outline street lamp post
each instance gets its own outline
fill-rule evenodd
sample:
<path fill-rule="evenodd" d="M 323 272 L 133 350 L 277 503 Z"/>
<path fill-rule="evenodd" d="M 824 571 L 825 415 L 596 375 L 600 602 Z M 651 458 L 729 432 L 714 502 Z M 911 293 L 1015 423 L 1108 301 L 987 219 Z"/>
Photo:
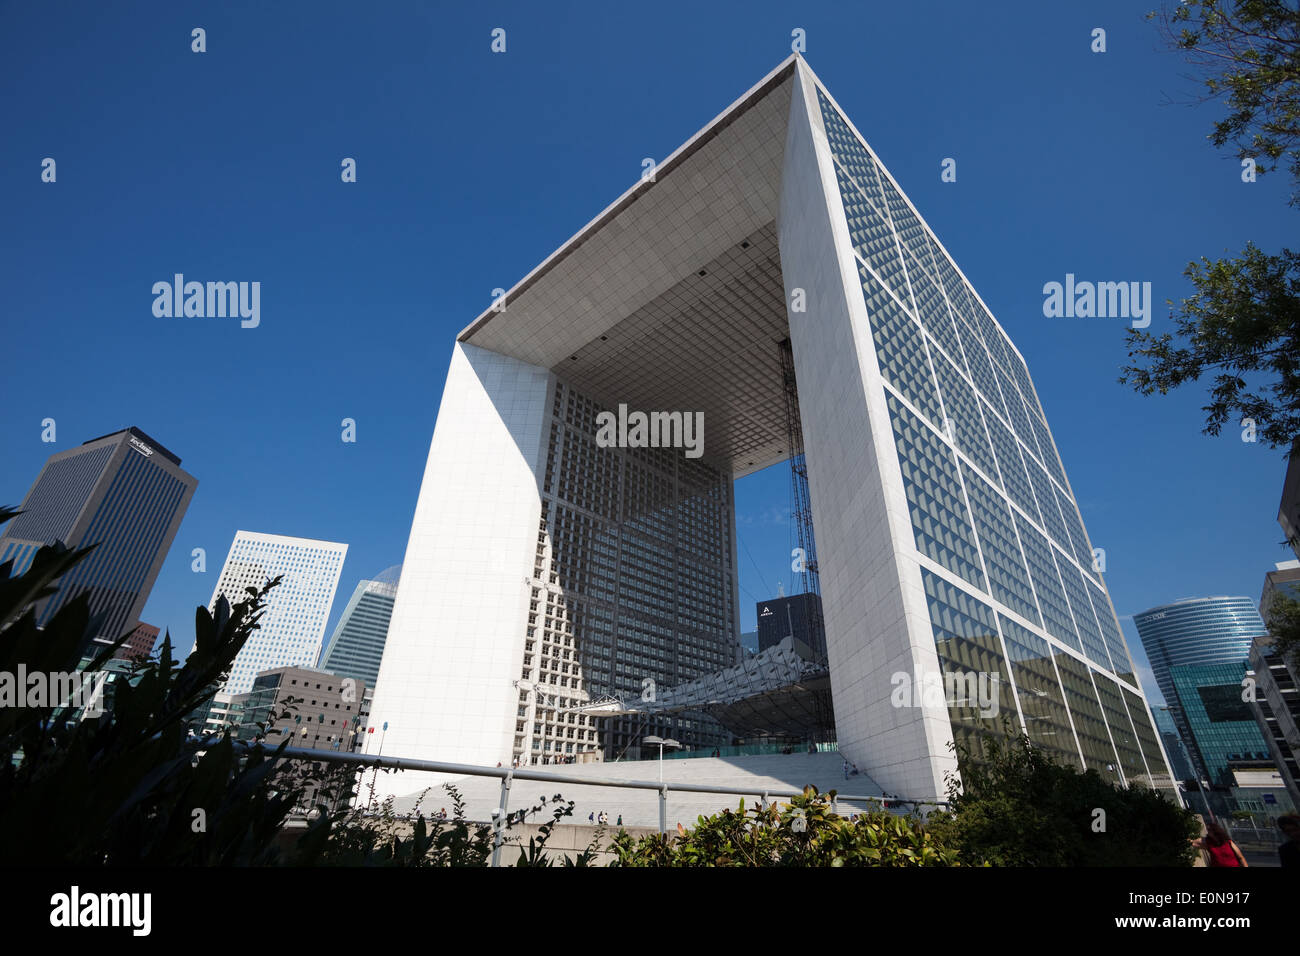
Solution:
<path fill-rule="evenodd" d="M 653 734 L 643 738 L 642 743 L 659 746 L 659 781 L 660 785 L 659 796 L 659 828 L 661 833 L 667 832 L 667 788 L 663 786 L 663 753 L 664 747 L 679 748 L 683 745 L 674 739 L 666 739 Z"/>
<path fill-rule="evenodd" d="M 659 746 L 659 782 L 663 784 L 663 752 L 665 747 L 677 749 L 681 748 L 681 743 L 671 738 L 667 739 L 654 735 L 643 737 L 643 743 Z"/>

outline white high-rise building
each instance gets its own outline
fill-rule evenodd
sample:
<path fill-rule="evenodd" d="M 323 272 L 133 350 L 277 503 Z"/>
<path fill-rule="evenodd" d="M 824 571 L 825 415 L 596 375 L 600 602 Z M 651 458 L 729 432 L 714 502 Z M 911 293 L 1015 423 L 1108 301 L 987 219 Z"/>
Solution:
<path fill-rule="evenodd" d="M 232 606 L 246 598 L 246 587 L 261 587 L 269 580 L 282 575 L 282 582 L 270 592 L 260 625 L 237 655 L 223 693 L 234 695 L 248 692 L 257 673 L 281 666 L 313 667 L 317 661 L 348 544 L 240 530 L 236 534 L 210 602 L 210 609 L 223 593 Z"/>
<path fill-rule="evenodd" d="M 839 751 L 886 791 L 913 799 L 942 796 L 959 747 L 979 760 L 988 742 L 1023 733 L 1058 760 L 1118 783 L 1170 787 L 1170 773 L 1090 541 L 1026 363 L 1006 331 L 1043 318 L 1031 313 L 1000 324 L 891 175 L 802 59 L 793 55 L 622 195 L 460 332 L 452 352 L 376 689 L 371 723 L 387 725 L 387 755 L 486 765 L 616 758 L 651 733 L 707 749 L 723 728 L 690 712 L 602 719 L 606 700 L 640 701 L 732 663 L 739 635 L 733 481 L 792 458 L 806 473 Z M 379 789 L 409 794 L 424 784 L 412 775 L 384 775 Z"/>

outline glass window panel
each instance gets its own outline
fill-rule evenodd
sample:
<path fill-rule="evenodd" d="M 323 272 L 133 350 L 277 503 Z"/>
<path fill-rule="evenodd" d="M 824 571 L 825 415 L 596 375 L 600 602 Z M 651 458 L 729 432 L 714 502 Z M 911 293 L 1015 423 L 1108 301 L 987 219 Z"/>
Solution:
<path fill-rule="evenodd" d="M 982 590 L 986 587 L 980 567 L 969 518 L 961 493 L 955 457 L 951 450 L 934 432 L 927 428 L 892 395 L 887 394 L 901 470 L 908 501 L 917 550 Z"/>
<path fill-rule="evenodd" d="M 1027 734 L 1033 743 L 1057 755 L 1066 763 L 1080 770 L 1084 768 L 1065 705 L 1063 692 L 1054 666 L 1052 653 L 1047 641 L 1003 615 L 999 615 L 999 621 L 1010 662 Z"/>
<path fill-rule="evenodd" d="M 1034 601 L 1028 575 L 1016 536 L 1010 510 L 1004 499 L 971 469 L 963 463 L 962 472 L 975 520 L 978 539 L 994 597 L 1035 624 L 1041 623 Z"/>
<path fill-rule="evenodd" d="M 1006 665 L 994 622 L 992 609 L 932 572 L 921 569 L 941 671 L 964 682 L 956 687 L 961 693 L 948 696 L 948 710 L 955 742 L 977 760 L 985 756 L 984 741 L 988 736 L 1004 738 L 1004 719 L 1014 722 L 1016 712 Z M 978 692 L 972 700 L 970 682 L 981 688 L 987 696 L 981 702 Z M 980 703 L 997 704 L 981 708 Z"/>
<path fill-rule="evenodd" d="M 953 423 L 953 432 L 958 448 L 972 460 L 995 484 L 1000 482 L 991 447 L 974 393 L 967 381 L 962 377 L 948 360 L 939 354 L 931 354 L 946 415 Z"/>
<path fill-rule="evenodd" d="M 1035 591 L 1044 619 L 1044 628 L 1051 635 L 1073 649 L 1082 653 L 1047 540 L 1017 513 L 1015 520 Z"/>
<path fill-rule="evenodd" d="M 866 271 L 860 269 L 865 302 L 882 374 L 906 399 L 938 427 L 942 427 L 942 417 L 919 325 Z"/>
<path fill-rule="evenodd" d="M 1103 707 L 1104 715 L 1120 758 L 1122 769 L 1129 785 L 1149 785 L 1149 778 L 1133 726 L 1122 699 L 1119 686 L 1104 675 L 1093 670 L 1092 675 Z"/>
<path fill-rule="evenodd" d="M 1056 661 L 1067 703 L 1088 769 L 1096 770 L 1105 780 L 1118 785 L 1122 783 L 1117 769 L 1118 763 L 1087 666 L 1082 662 L 1055 648 Z"/>

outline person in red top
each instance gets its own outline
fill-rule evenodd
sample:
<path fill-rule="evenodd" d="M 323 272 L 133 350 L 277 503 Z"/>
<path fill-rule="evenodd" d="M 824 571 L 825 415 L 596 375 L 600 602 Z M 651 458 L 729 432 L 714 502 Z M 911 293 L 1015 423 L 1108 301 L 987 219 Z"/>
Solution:
<path fill-rule="evenodd" d="M 1209 867 L 1244 867 L 1248 866 L 1244 856 L 1238 846 L 1232 841 L 1224 827 L 1217 822 L 1208 822 L 1206 826 L 1206 833 L 1202 838 L 1192 841 L 1193 846 L 1206 851 L 1209 856 Z"/>

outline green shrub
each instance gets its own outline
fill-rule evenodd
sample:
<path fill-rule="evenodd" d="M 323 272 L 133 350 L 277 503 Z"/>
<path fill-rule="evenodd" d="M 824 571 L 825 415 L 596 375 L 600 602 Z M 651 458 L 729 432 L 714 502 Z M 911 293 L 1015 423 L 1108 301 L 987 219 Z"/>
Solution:
<path fill-rule="evenodd" d="M 984 756 L 978 763 L 960 751 L 961 783 L 949 778 L 950 813 L 932 815 L 930 824 L 946 844 L 955 848 L 964 862 L 986 861 L 999 866 L 1189 866 L 1195 853 L 1188 841 L 1200 832 L 1195 816 L 1155 790 L 1140 786 L 1121 788 L 1106 781 L 1093 771 L 1084 772 L 1059 764 L 1023 736 L 1005 744 L 991 737 L 984 741 Z"/>
<path fill-rule="evenodd" d="M 227 736 L 197 761 L 187 741 L 185 718 L 209 700 L 236 654 L 256 627 L 270 583 L 232 608 L 223 598 L 211 614 L 203 607 L 196 612 L 196 647 L 182 668 L 174 661 L 169 633 L 155 658 L 138 663 L 129 678 L 116 681 L 111 713 L 70 723 L 70 710 L 51 705 L 0 707 L 0 842 L 9 865 L 218 865 L 268 863 L 276 859 L 275 836 L 298 794 L 266 786 L 278 763 L 275 754 L 258 749 L 241 758 Z M 87 595 L 68 601 L 41 630 L 36 627 L 35 604 L 57 591 L 56 582 L 91 551 L 56 545 L 39 549 L 26 573 L 14 577 L 12 561 L 0 566 L 0 672 L 74 673 L 92 636 Z M 86 670 L 100 671 L 126 636 L 98 654 Z M 0 524 L 16 513 L 0 507 Z"/>
<path fill-rule="evenodd" d="M 355 769 L 281 757 L 288 740 L 273 752 L 262 746 L 236 747 L 228 732 L 198 757 L 188 729 L 198 722 L 260 618 L 276 578 L 232 607 L 223 596 L 210 611 L 197 607 L 195 648 L 182 667 L 174 660 L 168 632 L 156 657 L 139 660 L 116 684 L 109 713 L 72 722 L 69 708 L 0 706 L 0 844 L 9 865 L 248 865 L 281 863 L 331 865 L 485 866 L 492 851 L 491 827 L 465 822 L 461 796 L 451 787 L 454 819 L 427 821 L 421 814 L 409 827 L 393 815 L 391 798 L 374 817 L 347 806 L 360 778 Z M 36 626 L 35 604 L 56 592 L 58 580 L 94 549 L 70 550 L 59 544 L 39 549 L 26 573 L 14 576 L 12 561 L 0 566 L 0 673 L 72 673 L 93 636 L 86 595 L 69 600 L 42 629 Z M 557 806 L 555 819 L 521 851 L 522 865 L 549 865 L 544 843 L 563 812 Z M 283 825 L 308 793 L 320 815 L 298 835 Z M 87 672 L 102 671 L 126 635 L 87 664 Z M 592 849 L 565 865 L 586 865 Z M 0 506 L 0 525 L 17 513 Z"/>
<path fill-rule="evenodd" d="M 810 786 L 788 803 L 748 809 L 742 798 L 737 811 L 725 810 L 708 818 L 701 816 L 693 829 L 679 828 L 677 835 L 653 834 L 635 840 L 624 830 L 615 836 L 611 848 L 616 854 L 615 867 L 662 867 L 875 866 L 898 867 L 960 865 L 956 852 L 945 846 L 920 818 L 899 816 L 883 811 L 864 813 L 848 820 L 830 809 L 834 791 L 823 795 Z"/>

